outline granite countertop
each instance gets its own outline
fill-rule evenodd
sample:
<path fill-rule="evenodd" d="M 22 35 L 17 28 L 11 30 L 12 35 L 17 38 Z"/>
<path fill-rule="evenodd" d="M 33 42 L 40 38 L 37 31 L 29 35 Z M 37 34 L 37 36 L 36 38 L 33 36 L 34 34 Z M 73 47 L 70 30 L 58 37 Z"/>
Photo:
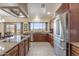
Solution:
<path fill-rule="evenodd" d="M 24 40 L 27 40 L 28 37 L 30 37 L 30 35 L 23 36 L 19 35 L 16 35 L 2 40 L 0 40 L 0 56 L 3 55 L 11 49 L 17 45 Z M 6 41 L 8 42 L 5 42 Z"/>
<path fill-rule="evenodd" d="M 71 42 L 72 45 L 79 47 L 79 42 Z"/>

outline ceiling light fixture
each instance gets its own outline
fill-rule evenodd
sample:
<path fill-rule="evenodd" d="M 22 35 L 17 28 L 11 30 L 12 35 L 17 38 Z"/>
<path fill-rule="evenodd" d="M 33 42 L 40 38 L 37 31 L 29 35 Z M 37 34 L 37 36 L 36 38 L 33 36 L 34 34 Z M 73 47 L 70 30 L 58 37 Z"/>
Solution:
<path fill-rule="evenodd" d="M 50 12 L 46 13 L 49 15 L 50 15 Z"/>
<path fill-rule="evenodd" d="M 21 13 L 20 12 L 18 17 L 26 17 Z"/>
<path fill-rule="evenodd" d="M 39 21 L 41 19 L 37 16 L 35 16 L 35 21 Z"/>

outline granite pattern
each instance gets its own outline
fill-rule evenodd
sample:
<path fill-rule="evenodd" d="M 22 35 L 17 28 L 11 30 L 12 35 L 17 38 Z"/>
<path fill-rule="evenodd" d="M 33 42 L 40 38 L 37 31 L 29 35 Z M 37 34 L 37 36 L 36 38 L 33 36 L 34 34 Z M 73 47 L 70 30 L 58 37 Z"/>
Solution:
<path fill-rule="evenodd" d="M 30 35 L 24 36 L 26 37 L 20 38 L 23 36 L 19 35 L 14 35 L 16 36 L 11 37 L 1 40 L 0 41 L 0 56 L 4 55 L 5 53 L 17 45 L 24 40 L 26 40 L 29 36 L 30 38 Z M 2 42 L 6 40 L 8 42 Z M 11 40 L 8 40 L 9 39 Z"/>

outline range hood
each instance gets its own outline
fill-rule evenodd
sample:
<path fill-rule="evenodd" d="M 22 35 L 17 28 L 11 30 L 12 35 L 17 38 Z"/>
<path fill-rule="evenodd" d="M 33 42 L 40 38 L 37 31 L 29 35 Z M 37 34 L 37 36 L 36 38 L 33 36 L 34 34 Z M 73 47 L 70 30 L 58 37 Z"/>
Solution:
<path fill-rule="evenodd" d="M 27 8 L 27 4 L 25 3 L 0 3 L 0 9 L 4 11 L 13 16 L 18 17 L 27 17 L 28 12 Z"/>

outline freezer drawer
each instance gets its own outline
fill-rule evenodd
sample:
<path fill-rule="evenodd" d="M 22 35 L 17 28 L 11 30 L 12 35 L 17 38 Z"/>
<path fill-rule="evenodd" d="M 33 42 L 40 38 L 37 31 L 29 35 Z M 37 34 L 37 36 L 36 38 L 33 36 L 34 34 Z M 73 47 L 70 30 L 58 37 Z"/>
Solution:
<path fill-rule="evenodd" d="M 60 56 L 66 56 L 66 49 L 62 47 L 58 44 L 55 43 L 54 46 L 55 55 Z"/>

